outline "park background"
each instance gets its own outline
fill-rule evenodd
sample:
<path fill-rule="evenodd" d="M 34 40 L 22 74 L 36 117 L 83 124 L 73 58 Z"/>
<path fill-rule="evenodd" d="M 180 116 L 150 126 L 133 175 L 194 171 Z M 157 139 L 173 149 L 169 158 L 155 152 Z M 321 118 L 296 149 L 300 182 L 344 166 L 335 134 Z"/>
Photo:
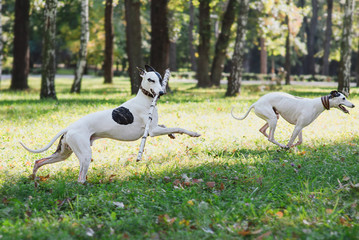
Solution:
<path fill-rule="evenodd" d="M 355 107 L 348 115 L 336 110 L 326 111 L 303 131 L 304 143 L 296 149 L 283 151 L 266 140 L 257 130 L 265 123 L 252 113 L 241 123 L 231 118 L 230 111 L 234 105 L 236 114 L 244 113 L 253 102 L 268 92 L 283 91 L 297 96 L 312 98 L 323 96 L 336 89 L 350 93 L 349 100 L 358 106 L 358 1 L 290 1 L 153 1 L 32 1 L 1 1 L 1 30 L 2 79 L 0 87 L 0 239 L 235 239 L 240 238 L 263 239 L 356 239 L 359 233 L 358 174 L 359 113 Z M 67 161 L 42 167 L 35 182 L 29 178 L 34 161 L 45 156 L 56 149 L 56 143 L 47 153 L 29 154 L 18 144 L 19 140 L 34 148 L 42 147 L 61 129 L 89 113 L 117 107 L 138 92 L 139 76 L 135 67 L 150 64 L 162 73 L 167 66 L 171 69 L 170 92 L 158 102 L 160 122 L 170 127 L 177 126 L 202 133 L 200 139 L 180 135 L 174 140 L 162 137 L 148 139 L 142 163 L 135 162 L 139 141 L 125 143 L 102 139 L 95 142 L 87 185 L 76 184 L 79 164 L 73 155 Z M 289 139 L 293 127 L 280 118 L 275 138 L 283 144 Z"/>

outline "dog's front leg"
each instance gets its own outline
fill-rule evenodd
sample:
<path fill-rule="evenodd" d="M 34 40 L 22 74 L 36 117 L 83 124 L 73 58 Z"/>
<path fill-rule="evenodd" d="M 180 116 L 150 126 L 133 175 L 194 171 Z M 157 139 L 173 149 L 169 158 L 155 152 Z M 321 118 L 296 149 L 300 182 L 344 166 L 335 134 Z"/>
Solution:
<path fill-rule="evenodd" d="M 175 139 L 175 135 L 173 134 L 168 134 L 168 137 L 172 138 L 170 139 Z M 164 125 L 158 125 L 159 127 L 166 128 L 166 126 Z"/>
<path fill-rule="evenodd" d="M 150 128 L 149 133 L 150 136 L 153 137 L 163 135 L 170 135 L 176 133 L 182 134 L 186 134 L 192 137 L 199 137 L 200 135 L 199 133 L 193 132 L 185 129 L 179 128 L 166 128 L 158 126 L 154 126 L 156 127 Z"/>
<path fill-rule="evenodd" d="M 288 148 L 299 145 L 300 143 L 301 145 L 302 139 L 302 134 L 301 134 L 303 127 L 298 125 L 295 126 L 292 136 L 291 137 L 291 138 L 286 146 Z M 294 146 L 293 144 L 295 140 L 298 135 L 299 135 L 299 137 L 298 141 Z"/>

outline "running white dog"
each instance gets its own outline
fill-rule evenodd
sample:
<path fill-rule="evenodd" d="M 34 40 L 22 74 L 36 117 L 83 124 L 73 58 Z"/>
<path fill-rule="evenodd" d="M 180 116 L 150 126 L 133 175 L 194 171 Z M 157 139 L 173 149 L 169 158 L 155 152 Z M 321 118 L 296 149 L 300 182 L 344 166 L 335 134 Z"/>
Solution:
<path fill-rule="evenodd" d="M 353 104 L 347 100 L 345 95 L 337 91 L 332 91 L 329 95 L 313 99 L 302 98 L 296 97 L 286 93 L 275 92 L 267 94 L 262 97 L 256 102 L 252 104 L 247 112 L 243 117 L 239 118 L 233 115 L 233 109 L 232 107 L 231 115 L 238 120 L 242 120 L 246 118 L 253 107 L 255 110 L 255 114 L 259 117 L 266 121 L 266 124 L 259 130 L 263 135 L 267 137 L 269 141 L 283 148 L 287 149 L 301 144 L 302 142 L 302 129 L 314 121 L 325 109 L 328 110 L 333 107 L 341 110 L 345 113 L 350 113 L 344 106 L 351 108 L 355 108 Z M 288 122 L 295 125 L 293 133 L 287 145 L 279 144 L 274 138 L 274 134 L 279 116 L 280 115 Z M 293 145 L 294 141 L 298 135 L 298 142 Z M 265 132 L 269 126 L 269 135 Z"/>
<path fill-rule="evenodd" d="M 27 150 L 34 153 L 39 153 L 47 150 L 61 136 L 56 152 L 49 157 L 36 160 L 34 165 L 32 178 L 35 178 L 37 170 L 43 165 L 57 162 L 65 160 L 74 152 L 80 163 L 80 169 L 78 182 L 85 183 L 87 173 L 91 160 L 92 153 L 91 148 L 93 142 L 98 139 L 103 138 L 108 138 L 123 141 L 133 141 L 138 139 L 143 136 L 150 106 L 155 95 L 163 95 L 162 82 L 161 75 L 148 65 L 145 65 L 146 70 L 138 68 L 142 80 L 140 88 L 136 97 L 124 103 L 117 108 L 98 112 L 90 114 L 80 119 L 61 131 L 51 140 L 49 144 L 42 148 L 37 150 L 30 149 L 20 142 L 23 147 Z M 152 121 L 149 128 L 149 135 L 152 137 L 162 135 L 168 135 L 172 138 L 174 133 L 186 134 L 192 137 L 198 137 L 200 134 L 180 128 L 167 128 L 162 125 L 158 125 L 158 117 L 157 108 L 155 108 L 152 117 Z"/>

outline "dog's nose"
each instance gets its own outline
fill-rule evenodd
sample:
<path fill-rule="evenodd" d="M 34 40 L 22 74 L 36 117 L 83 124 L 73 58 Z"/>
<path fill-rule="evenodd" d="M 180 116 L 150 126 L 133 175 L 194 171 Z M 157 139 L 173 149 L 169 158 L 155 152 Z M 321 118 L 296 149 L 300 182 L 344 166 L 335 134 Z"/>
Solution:
<path fill-rule="evenodd" d="M 164 93 L 165 92 L 161 91 L 159 93 L 160 96 L 164 95 Z"/>
<path fill-rule="evenodd" d="M 356 105 L 352 104 L 352 108 L 356 107 L 354 106 Z"/>

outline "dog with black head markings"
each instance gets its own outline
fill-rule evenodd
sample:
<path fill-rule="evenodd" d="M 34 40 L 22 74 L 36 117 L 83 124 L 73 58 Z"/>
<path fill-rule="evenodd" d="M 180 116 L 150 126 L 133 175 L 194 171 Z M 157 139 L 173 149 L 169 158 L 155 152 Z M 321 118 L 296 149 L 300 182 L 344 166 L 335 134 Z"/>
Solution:
<path fill-rule="evenodd" d="M 165 93 L 162 87 L 162 76 L 149 65 L 145 65 L 145 69 L 138 68 L 140 75 L 142 78 L 140 88 L 136 96 L 116 108 L 92 113 L 78 120 L 56 134 L 54 138 L 43 148 L 36 150 L 30 149 L 20 142 L 21 145 L 27 150 L 34 153 L 39 153 L 49 149 L 58 138 L 60 139 L 57 149 L 51 156 L 44 158 L 35 161 L 32 177 L 36 178 L 36 173 L 41 166 L 65 160 L 74 152 L 79 160 L 80 166 L 80 170 L 78 180 L 79 184 L 85 182 L 92 155 L 91 147 L 94 141 L 101 138 L 108 138 L 121 141 L 134 141 L 143 136 L 146 123 L 148 119 L 148 111 L 152 103 L 153 98 L 157 95 L 161 96 Z M 152 115 L 152 120 L 149 129 L 149 135 L 152 137 L 163 135 L 168 135 L 172 138 L 174 133 L 186 134 L 192 137 L 199 137 L 201 134 L 180 128 L 167 128 L 163 125 L 158 125 L 158 113 L 156 107 Z"/>
<path fill-rule="evenodd" d="M 324 110 L 328 110 L 331 108 L 337 108 L 341 110 L 345 113 L 350 113 L 345 107 L 354 108 L 354 104 L 348 101 L 346 97 L 343 93 L 336 91 L 331 91 L 329 95 L 323 96 L 315 99 L 301 98 L 285 93 L 277 92 L 269 93 L 263 96 L 256 102 L 250 106 L 246 114 L 242 117 L 235 117 L 233 114 L 233 107 L 231 113 L 232 117 L 238 120 L 242 120 L 246 118 L 253 107 L 256 115 L 266 121 L 265 125 L 259 130 L 263 135 L 267 137 L 269 141 L 283 148 L 288 149 L 292 147 L 300 145 L 302 142 L 302 129 L 312 123 Z M 291 137 L 287 145 L 281 144 L 274 139 L 274 134 L 279 116 L 281 116 L 288 122 L 296 126 L 295 127 Z M 293 143 L 298 136 L 298 142 L 294 144 Z M 269 127 L 269 134 L 265 133 Z"/>

